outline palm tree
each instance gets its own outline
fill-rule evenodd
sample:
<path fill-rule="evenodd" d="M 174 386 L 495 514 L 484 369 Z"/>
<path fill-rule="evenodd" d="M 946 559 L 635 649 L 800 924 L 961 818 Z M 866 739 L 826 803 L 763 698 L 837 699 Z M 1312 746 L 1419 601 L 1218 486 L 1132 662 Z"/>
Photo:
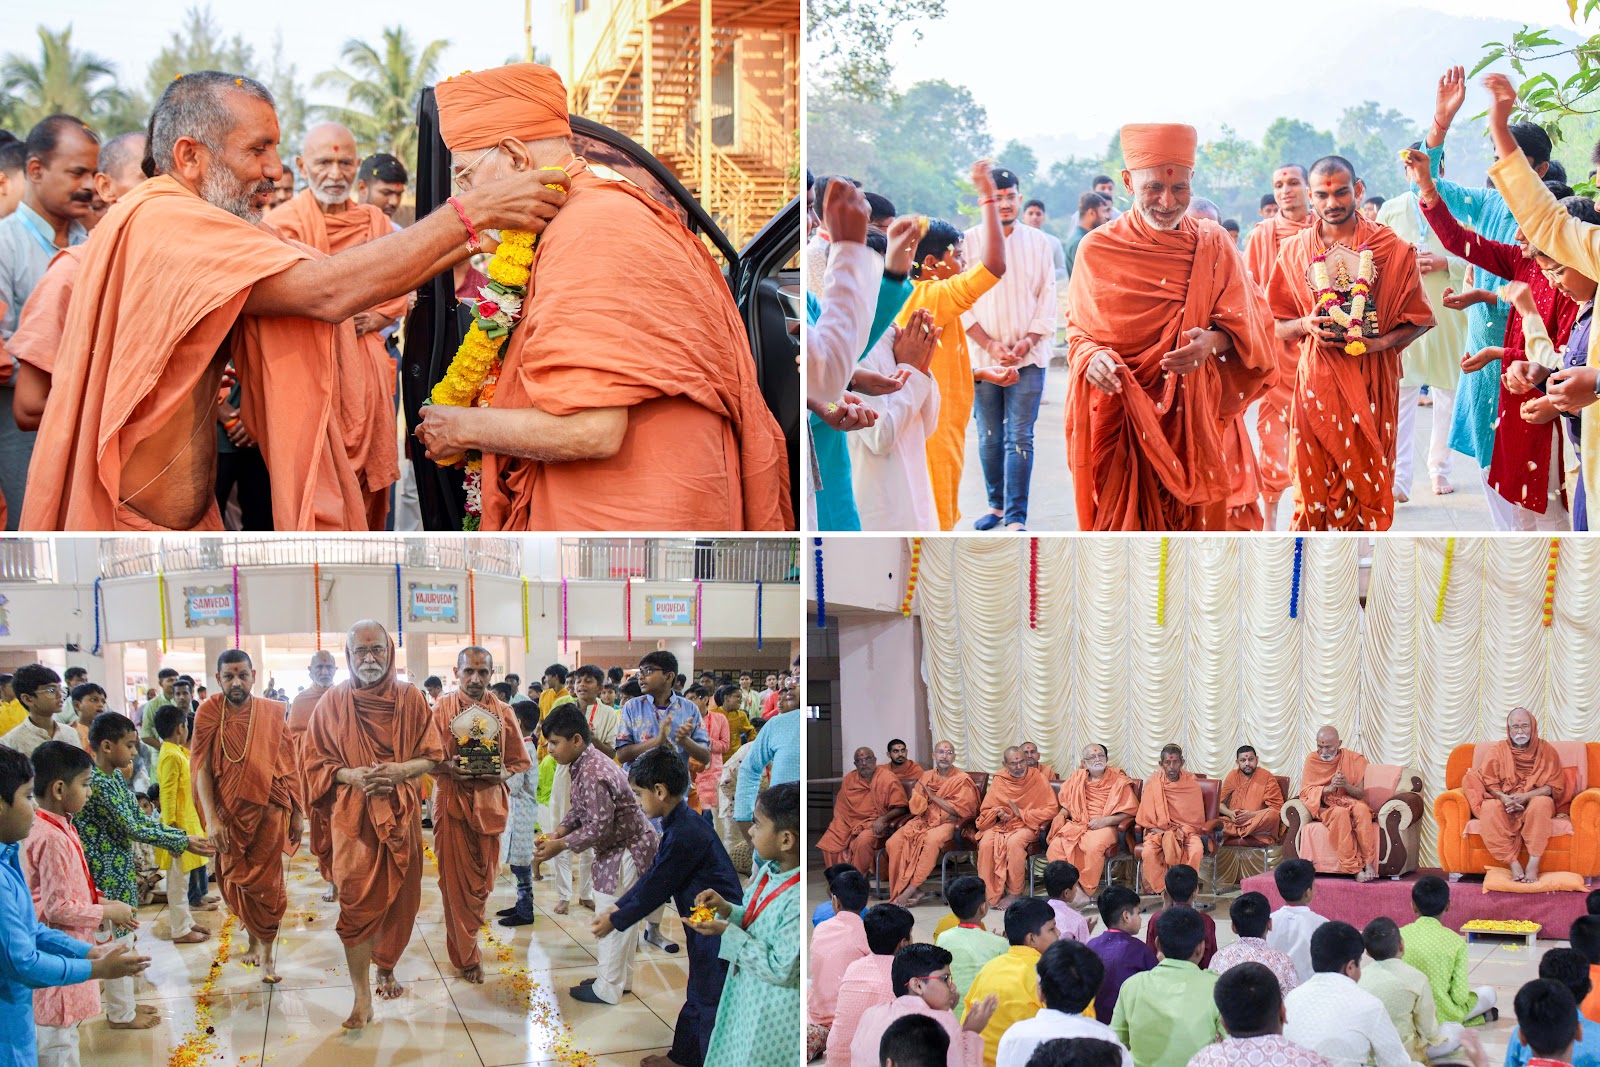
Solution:
<path fill-rule="evenodd" d="M 90 52 L 75 50 L 71 44 L 71 24 L 55 33 L 41 26 L 37 29 L 42 48 L 36 59 L 17 53 L 8 54 L 0 64 L 0 91 L 11 97 L 11 118 L 23 132 L 44 118 L 57 113 L 73 114 L 90 123 L 116 113 L 126 99 L 126 93 L 117 86 L 114 65 L 107 60 Z"/>
<path fill-rule="evenodd" d="M 414 171 L 417 143 L 415 116 L 421 91 L 436 80 L 439 56 L 450 42 L 434 39 L 418 53 L 402 26 L 383 29 L 382 51 L 361 40 L 349 39 L 341 50 L 341 60 L 355 72 L 338 69 L 317 74 L 313 83 L 318 87 L 343 88 L 349 105 L 343 108 L 323 107 L 316 109 L 325 117 L 349 126 L 363 152 L 384 151 L 394 155 Z"/>

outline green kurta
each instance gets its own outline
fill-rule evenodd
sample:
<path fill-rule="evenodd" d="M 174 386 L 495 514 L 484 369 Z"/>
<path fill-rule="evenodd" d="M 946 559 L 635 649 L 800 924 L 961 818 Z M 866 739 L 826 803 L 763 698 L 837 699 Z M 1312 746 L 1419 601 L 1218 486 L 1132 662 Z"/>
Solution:
<path fill-rule="evenodd" d="M 741 926 L 746 906 L 734 904 L 728 926 L 721 938 L 720 957 L 730 963 L 704 1067 L 761 1067 L 802 1063 L 800 969 L 800 893 L 798 884 L 767 904 L 748 931 Z M 768 861 L 756 863 L 746 901 L 754 904 L 753 887 L 767 873 L 769 889 L 785 882 L 795 869 L 781 870 Z"/>
<path fill-rule="evenodd" d="M 1447 258 L 1448 269 L 1423 275 L 1423 285 L 1436 320 L 1435 327 L 1407 347 L 1403 355 L 1402 388 L 1427 386 L 1454 391 L 1461 373 L 1460 362 L 1467 349 L 1467 315 L 1444 307 L 1443 294 L 1446 287 L 1462 293 L 1468 263 L 1448 254 L 1436 234 L 1429 228 L 1425 231 L 1416 193 L 1407 192 L 1386 201 L 1379 210 L 1377 221 L 1389 227 L 1398 235 L 1415 246 Z"/>

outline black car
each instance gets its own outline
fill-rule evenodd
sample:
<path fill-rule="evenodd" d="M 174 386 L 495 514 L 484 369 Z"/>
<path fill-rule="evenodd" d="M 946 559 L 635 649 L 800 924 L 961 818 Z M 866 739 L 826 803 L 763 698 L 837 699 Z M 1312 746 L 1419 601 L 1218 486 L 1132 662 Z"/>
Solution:
<path fill-rule="evenodd" d="M 625 135 L 577 115 L 571 116 L 574 150 L 598 172 L 621 176 L 673 210 L 691 232 L 709 240 L 725 265 L 725 275 L 745 322 L 762 394 L 786 437 L 792 502 L 798 508 L 798 470 L 801 403 L 798 367 L 799 335 L 792 327 L 801 305 L 799 270 L 790 267 L 799 253 L 801 241 L 801 206 L 798 196 L 741 249 L 736 250 L 700 204 L 657 159 Z M 416 428 L 422 404 L 445 372 L 471 321 L 470 310 L 455 299 L 451 274 L 444 273 L 423 285 L 405 323 L 405 346 L 401 366 L 401 390 L 408 434 Z M 411 455 L 424 525 L 427 530 L 461 530 L 465 495 L 459 468 L 439 468 L 425 457 L 420 444 L 411 438 Z M 419 145 L 415 181 L 418 218 L 430 212 L 450 196 L 450 156 L 439 134 L 434 91 L 424 90 L 419 107 Z"/>

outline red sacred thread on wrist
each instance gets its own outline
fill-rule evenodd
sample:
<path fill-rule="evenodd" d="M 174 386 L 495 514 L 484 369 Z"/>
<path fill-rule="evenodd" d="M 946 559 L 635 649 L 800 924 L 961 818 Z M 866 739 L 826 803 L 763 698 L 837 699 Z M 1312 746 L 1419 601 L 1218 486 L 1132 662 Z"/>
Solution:
<path fill-rule="evenodd" d="M 452 196 L 446 201 L 453 207 L 468 233 L 467 248 L 473 254 L 479 254 L 482 250 L 478 233 L 468 217 L 463 207 L 456 197 Z"/>

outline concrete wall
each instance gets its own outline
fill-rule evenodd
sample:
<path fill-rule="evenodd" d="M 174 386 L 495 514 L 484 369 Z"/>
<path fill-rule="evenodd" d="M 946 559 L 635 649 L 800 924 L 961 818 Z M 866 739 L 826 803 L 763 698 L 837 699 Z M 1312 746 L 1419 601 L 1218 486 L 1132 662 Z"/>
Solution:
<path fill-rule="evenodd" d="M 896 612 L 891 616 L 841 616 L 838 629 L 841 706 L 839 716 L 840 745 L 847 770 L 850 754 L 859 746 L 871 747 L 884 760 L 888 739 L 898 737 L 907 741 L 912 758 L 925 767 L 930 766 L 932 742 L 928 738 L 925 692 L 920 680 L 920 643 L 917 622 Z"/>
<path fill-rule="evenodd" d="M 851 608 L 898 613 L 903 598 L 910 555 L 909 541 L 899 538 L 823 538 L 824 594 L 830 613 L 835 606 L 842 611 Z M 805 537 L 802 541 L 801 573 L 809 611 L 815 611 L 815 539 Z"/>

